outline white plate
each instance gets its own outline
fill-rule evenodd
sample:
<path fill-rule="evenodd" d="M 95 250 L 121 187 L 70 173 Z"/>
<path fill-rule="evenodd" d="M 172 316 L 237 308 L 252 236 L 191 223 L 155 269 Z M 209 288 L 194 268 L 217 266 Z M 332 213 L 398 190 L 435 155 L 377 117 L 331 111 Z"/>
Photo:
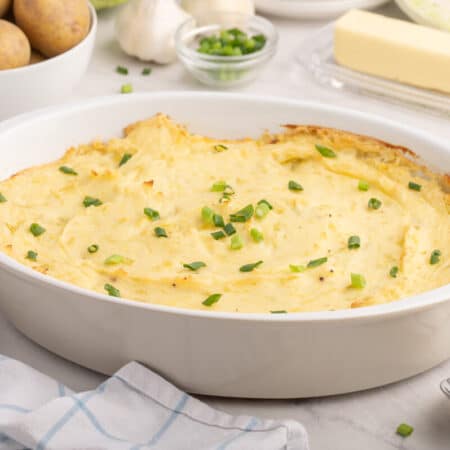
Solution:
<path fill-rule="evenodd" d="M 103 373 L 112 373 L 132 359 L 143 362 L 187 391 L 212 395 L 264 398 L 289 398 L 335 394 L 375 387 L 417 374 L 450 357 L 450 285 L 389 304 L 352 310 L 280 315 L 225 313 L 186 310 L 117 299 L 71 285 L 39 273 L 0 253 L 0 307 L 12 323 L 33 340 L 63 357 Z M 0 179 L 28 166 L 54 160 L 69 146 L 98 137 L 120 136 L 123 126 L 163 111 L 195 132 L 225 138 L 260 135 L 265 128 L 275 132 L 282 123 L 305 123 L 334 127 L 372 136 L 414 149 L 429 164 L 450 173 L 450 149 L 448 143 L 406 126 L 361 113 L 318 104 L 263 97 L 208 93 L 183 93 L 133 94 L 89 101 L 33 113 L 0 124 L 0 148 L 4 149 L 0 169 Z"/>
<path fill-rule="evenodd" d="M 260 13 L 273 15 L 281 17 L 303 19 L 322 19 L 336 17 L 353 8 L 366 9 L 373 9 L 391 0 L 255 0 L 255 4 L 257 9 Z"/>
<path fill-rule="evenodd" d="M 443 30 L 450 31 L 450 0 L 395 0 L 398 5 L 403 11 L 406 14 L 415 22 L 422 25 L 438 28 Z"/>

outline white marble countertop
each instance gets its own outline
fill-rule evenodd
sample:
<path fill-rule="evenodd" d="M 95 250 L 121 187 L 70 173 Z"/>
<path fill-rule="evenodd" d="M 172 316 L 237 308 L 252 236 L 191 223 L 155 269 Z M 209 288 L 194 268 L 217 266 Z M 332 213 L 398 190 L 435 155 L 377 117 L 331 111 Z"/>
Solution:
<path fill-rule="evenodd" d="M 315 399 L 273 401 L 202 398 L 210 405 L 233 414 L 246 414 L 269 418 L 290 418 L 302 422 L 309 431 L 312 450 L 388 450 L 393 449 L 416 450 L 450 450 L 450 400 L 443 395 L 439 388 L 440 381 L 450 376 L 450 360 L 426 373 L 393 385 L 355 394 Z M 319 85 L 295 65 L 293 58 L 296 49 L 303 39 L 324 24 L 323 22 L 303 22 L 274 19 L 280 33 L 280 42 L 278 54 L 260 78 L 250 85 L 238 91 L 320 101 L 383 115 L 395 120 L 425 129 L 445 139 L 450 139 L 450 123 L 448 119 L 344 92 L 334 91 Z M 154 66 L 150 77 L 142 77 L 139 72 L 143 65 L 122 54 L 113 38 L 113 24 L 111 11 L 100 15 L 99 31 L 94 56 L 87 74 L 70 100 L 117 93 L 126 79 L 115 73 L 115 67 L 120 64 L 129 67 L 131 74 L 126 81 L 132 83 L 136 92 L 170 90 L 202 90 L 207 89 L 191 79 L 179 63 L 165 67 Z M 16 358 L 57 379 L 76 390 L 91 389 L 102 381 L 104 377 L 55 356 L 30 341 L 15 330 L 0 314 L 0 353 Z M 396 427 L 401 421 L 415 426 L 414 434 L 405 440 L 395 434 Z M 399 10 L 392 4 L 381 9 L 384 14 L 403 17 Z"/>

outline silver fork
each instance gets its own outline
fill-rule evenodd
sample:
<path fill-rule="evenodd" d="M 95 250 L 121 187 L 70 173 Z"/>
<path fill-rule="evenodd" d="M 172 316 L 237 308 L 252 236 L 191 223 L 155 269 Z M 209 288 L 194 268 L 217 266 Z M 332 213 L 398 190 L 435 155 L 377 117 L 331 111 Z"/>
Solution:
<path fill-rule="evenodd" d="M 447 379 L 443 381 L 442 382 L 440 386 L 441 386 L 441 390 L 450 398 L 450 378 Z"/>

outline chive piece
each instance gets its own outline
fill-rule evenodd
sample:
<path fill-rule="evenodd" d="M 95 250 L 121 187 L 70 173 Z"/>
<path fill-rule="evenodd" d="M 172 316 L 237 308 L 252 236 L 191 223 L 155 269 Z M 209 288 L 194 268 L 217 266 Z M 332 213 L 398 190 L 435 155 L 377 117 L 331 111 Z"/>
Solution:
<path fill-rule="evenodd" d="M 151 208 L 147 207 L 145 208 L 144 209 L 144 213 L 147 217 L 153 221 L 158 220 L 160 219 L 160 215 L 159 212 Z"/>
<path fill-rule="evenodd" d="M 151 74 L 152 73 L 152 69 L 147 67 L 143 69 L 141 74 L 144 76 L 147 76 Z"/>
<path fill-rule="evenodd" d="M 351 286 L 354 288 L 361 289 L 365 287 L 366 283 L 366 281 L 363 275 L 359 274 L 351 273 Z"/>
<path fill-rule="evenodd" d="M 109 296 L 116 297 L 121 297 L 120 291 L 116 288 L 110 284 L 108 284 L 108 283 L 104 285 L 104 289 L 105 289 Z"/>
<path fill-rule="evenodd" d="M 394 266 L 390 269 L 389 274 L 392 278 L 396 278 L 399 271 L 399 268 L 396 266 Z"/>
<path fill-rule="evenodd" d="M 227 186 L 226 181 L 222 180 L 216 182 L 212 185 L 211 190 L 213 192 L 223 192 Z"/>
<path fill-rule="evenodd" d="M 214 214 L 213 217 L 213 222 L 216 227 L 225 227 L 225 225 L 224 220 L 222 216 L 217 214 Z"/>
<path fill-rule="evenodd" d="M 243 243 L 241 237 L 237 234 L 236 234 L 232 236 L 230 244 L 230 248 L 233 250 L 239 250 L 243 247 Z"/>
<path fill-rule="evenodd" d="M 381 207 L 382 203 L 381 201 L 375 198 L 371 198 L 368 203 L 368 208 L 371 209 L 377 210 L 378 209 Z"/>
<path fill-rule="evenodd" d="M 83 201 L 83 205 L 87 208 L 88 207 L 93 206 L 97 207 L 103 204 L 102 201 L 97 198 L 92 197 L 90 196 L 86 196 Z"/>
<path fill-rule="evenodd" d="M 116 72 L 122 75 L 128 75 L 129 72 L 127 68 L 123 66 L 117 66 L 116 68 Z"/>
<path fill-rule="evenodd" d="M 253 215 L 254 214 L 254 210 L 253 205 L 249 204 L 247 206 L 235 213 L 230 215 L 230 221 L 233 222 L 245 222 L 250 219 Z"/>
<path fill-rule="evenodd" d="M 314 268 L 319 266 L 327 262 L 328 260 L 327 256 L 313 260 L 309 261 L 307 265 L 307 268 Z"/>
<path fill-rule="evenodd" d="M 163 237 L 167 238 L 168 236 L 164 228 L 158 227 L 157 226 L 154 230 L 155 235 L 159 238 Z"/>
<path fill-rule="evenodd" d="M 8 201 L 7 200 L 5 196 L 1 193 L 0 194 L 0 203 L 4 203 Z"/>
<path fill-rule="evenodd" d="M 130 264 L 134 261 L 121 255 L 115 254 L 114 254 L 105 259 L 104 264 L 107 265 Z"/>
<path fill-rule="evenodd" d="M 45 233 L 46 229 L 40 225 L 36 223 L 32 223 L 29 229 L 32 234 L 36 237 L 37 237 Z"/>
<path fill-rule="evenodd" d="M 305 271 L 306 271 L 307 267 L 303 265 L 294 265 L 293 264 L 289 265 L 291 272 L 297 273 L 301 273 Z"/>
<path fill-rule="evenodd" d="M 272 210 L 273 208 L 273 206 L 265 199 L 260 199 L 262 200 L 258 201 L 257 205 L 263 205 L 263 204 L 267 206 L 270 209 L 268 210 Z"/>
<path fill-rule="evenodd" d="M 351 249 L 356 249 L 360 248 L 360 237 L 355 235 L 348 237 L 348 248 Z"/>
<path fill-rule="evenodd" d="M 368 181 L 364 180 L 359 180 L 358 185 L 358 189 L 361 191 L 368 191 L 370 186 L 369 185 Z"/>
<path fill-rule="evenodd" d="M 120 167 L 127 163 L 133 156 L 133 155 L 129 153 L 125 153 L 122 157 L 119 163 L 119 167 Z"/>
<path fill-rule="evenodd" d="M 440 250 L 436 249 L 431 253 L 430 259 L 429 261 L 431 265 L 434 265 L 440 262 L 440 258 L 442 254 L 442 253 Z"/>
<path fill-rule="evenodd" d="M 183 264 L 183 268 L 184 267 L 191 270 L 192 271 L 196 271 L 201 268 L 204 267 L 206 267 L 206 265 L 204 262 L 200 261 L 196 261 L 191 263 Z"/>
<path fill-rule="evenodd" d="M 300 184 L 293 180 L 290 180 L 288 184 L 288 186 L 289 190 L 294 191 L 303 191 L 303 187 Z"/>
<path fill-rule="evenodd" d="M 254 270 L 256 268 L 263 264 L 263 261 L 257 261 L 259 262 L 247 264 L 240 267 L 240 272 L 250 272 Z"/>
<path fill-rule="evenodd" d="M 223 294 L 212 294 L 203 301 L 202 304 L 205 306 L 211 306 L 216 303 L 221 299 L 222 295 Z"/>
<path fill-rule="evenodd" d="M 36 261 L 37 259 L 38 253 L 35 252 L 31 250 L 30 249 L 27 253 L 26 258 L 32 261 Z"/>
<path fill-rule="evenodd" d="M 407 437 L 411 435 L 413 433 L 414 429 L 413 427 L 407 424 L 403 423 L 399 425 L 396 430 L 396 433 L 403 437 Z"/>
<path fill-rule="evenodd" d="M 87 251 L 92 254 L 97 252 L 99 250 L 99 246 L 97 244 L 93 244 L 91 245 L 87 248 Z"/>
<path fill-rule="evenodd" d="M 213 225 L 214 224 L 213 219 L 214 215 L 214 211 L 210 208 L 206 206 L 202 208 L 201 213 L 202 220 L 205 224 L 209 225 Z"/>
<path fill-rule="evenodd" d="M 219 231 L 211 233 L 211 236 L 214 238 L 212 239 L 218 240 L 222 239 L 226 237 L 225 233 L 222 231 Z"/>
<path fill-rule="evenodd" d="M 233 223 L 227 223 L 223 228 L 225 232 L 228 236 L 230 236 L 236 233 L 236 229 L 235 228 L 232 224 Z"/>
<path fill-rule="evenodd" d="M 217 144 L 214 146 L 214 150 L 218 152 L 222 152 L 228 150 L 228 147 L 222 144 Z"/>
<path fill-rule="evenodd" d="M 128 94 L 133 92 L 133 88 L 131 84 L 129 83 L 121 86 L 121 93 L 124 94 Z"/>
<path fill-rule="evenodd" d="M 229 185 L 225 185 L 222 196 L 219 201 L 221 203 L 230 201 L 232 195 L 236 194 L 235 193 L 234 189 Z"/>
<path fill-rule="evenodd" d="M 65 174 L 70 175 L 78 175 L 78 174 L 74 169 L 67 166 L 61 166 L 60 168 L 59 166 L 59 171 Z"/>
<path fill-rule="evenodd" d="M 264 240 L 264 238 L 263 233 L 259 230 L 255 228 L 253 228 L 250 230 L 250 234 L 253 240 L 258 243 Z"/>
<path fill-rule="evenodd" d="M 414 182 L 409 182 L 408 184 L 408 188 L 411 190 L 417 191 L 421 191 L 422 186 L 421 185 Z"/>
<path fill-rule="evenodd" d="M 335 152 L 331 149 L 327 147 L 317 144 L 316 143 L 315 147 L 318 152 L 323 156 L 327 158 L 334 158 L 337 156 Z"/>
<path fill-rule="evenodd" d="M 285 310 L 277 310 L 273 311 L 270 311 L 271 314 L 285 314 L 288 312 Z"/>

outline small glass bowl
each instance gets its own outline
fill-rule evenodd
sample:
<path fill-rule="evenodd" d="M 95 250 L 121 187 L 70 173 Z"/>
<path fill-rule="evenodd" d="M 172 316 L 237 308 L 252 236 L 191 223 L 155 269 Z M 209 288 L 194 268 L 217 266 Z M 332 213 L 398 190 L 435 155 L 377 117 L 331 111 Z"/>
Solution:
<path fill-rule="evenodd" d="M 178 28 L 175 35 L 175 44 L 178 57 L 190 73 L 199 81 L 210 86 L 222 88 L 227 88 L 247 83 L 255 79 L 276 51 L 278 39 L 278 33 L 271 22 L 259 16 L 234 13 L 215 12 L 214 14 L 208 13 L 209 18 L 197 24 L 194 18 L 189 19 Z M 237 56 L 218 56 L 201 53 L 197 51 L 200 39 L 216 34 L 222 30 L 236 27 L 251 35 L 263 34 L 266 38 L 266 42 L 263 48 L 253 53 Z"/>

